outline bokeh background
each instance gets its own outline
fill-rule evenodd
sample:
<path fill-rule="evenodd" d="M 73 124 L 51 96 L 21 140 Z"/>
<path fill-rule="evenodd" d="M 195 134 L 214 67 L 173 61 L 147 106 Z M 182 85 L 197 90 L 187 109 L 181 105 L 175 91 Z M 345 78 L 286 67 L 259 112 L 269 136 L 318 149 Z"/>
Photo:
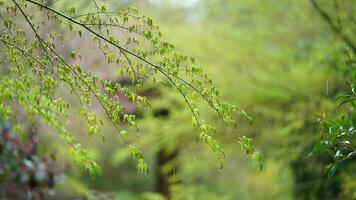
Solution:
<path fill-rule="evenodd" d="M 332 116 L 335 111 L 334 97 L 347 86 L 340 71 L 346 64 L 343 52 L 345 46 L 315 10 L 308 0 L 158 0 L 129 0 L 111 1 L 107 0 L 99 3 L 107 5 L 109 11 L 118 11 L 133 5 L 160 26 L 164 38 L 172 43 L 183 53 L 195 57 L 197 62 L 212 78 L 224 99 L 246 110 L 253 119 L 253 125 L 241 118 L 236 130 L 227 130 L 217 118 L 206 109 L 201 111 L 204 117 L 218 127 L 219 133 L 216 137 L 226 152 L 225 166 L 221 170 L 212 153 L 199 142 L 191 123 L 191 115 L 184 105 L 182 98 L 167 89 L 148 87 L 147 92 L 152 101 L 152 109 L 138 114 L 140 131 L 133 142 L 142 150 L 151 170 L 148 175 L 138 173 L 134 163 L 116 131 L 107 122 L 104 128 L 106 141 L 88 136 L 84 123 L 72 109 L 69 129 L 98 162 L 103 170 L 100 176 L 93 178 L 74 164 L 65 145 L 61 143 L 56 134 L 45 126 L 39 125 L 40 139 L 40 153 L 45 155 L 54 154 L 56 158 L 69 166 L 61 183 L 57 184 L 53 191 L 52 199 L 109 198 L 121 200 L 158 199 L 246 200 L 331 199 L 356 199 L 355 165 L 347 164 L 332 177 L 326 177 L 325 166 L 332 161 L 326 155 L 307 157 L 320 134 L 319 120 L 321 115 Z M 74 39 L 61 50 L 81 52 L 86 59 L 82 60 L 82 65 L 94 71 L 104 78 L 125 82 L 126 81 L 108 69 L 102 70 L 106 64 L 96 51 L 81 40 Z M 244 135 L 253 138 L 256 147 L 263 155 L 263 169 L 261 170 L 239 147 L 238 138 Z M 56 7 L 75 6 L 80 11 L 93 10 L 93 5 L 88 1 L 76 1 L 62 0 L 52 5 Z M 333 9 L 332 1 L 322 1 L 321 5 L 334 16 L 341 16 L 345 11 L 352 12 L 356 6 L 354 1 L 346 1 L 348 6 L 343 9 Z M 136 113 L 135 106 L 127 103 L 128 112 Z M 68 97 L 72 105 L 76 106 L 76 101 Z M 104 119 L 104 113 L 97 111 Z"/>

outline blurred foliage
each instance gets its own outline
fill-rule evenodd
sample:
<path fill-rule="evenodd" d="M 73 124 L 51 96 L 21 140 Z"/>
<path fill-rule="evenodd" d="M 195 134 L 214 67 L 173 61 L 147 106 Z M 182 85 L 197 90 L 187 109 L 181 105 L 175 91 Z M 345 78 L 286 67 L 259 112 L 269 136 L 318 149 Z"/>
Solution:
<path fill-rule="evenodd" d="M 3 113 L 0 113 L 0 193 L 0 197 L 3 199 L 39 199 L 48 198 L 51 194 L 50 190 L 59 182 L 63 179 L 64 166 L 55 161 L 53 158 L 48 156 L 44 157 L 39 156 L 36 151 L 37 143 L 34 138 L 28 138 L 26 142 L 22 142 L 13 131 L 10 124 L 3 119 Z"/>

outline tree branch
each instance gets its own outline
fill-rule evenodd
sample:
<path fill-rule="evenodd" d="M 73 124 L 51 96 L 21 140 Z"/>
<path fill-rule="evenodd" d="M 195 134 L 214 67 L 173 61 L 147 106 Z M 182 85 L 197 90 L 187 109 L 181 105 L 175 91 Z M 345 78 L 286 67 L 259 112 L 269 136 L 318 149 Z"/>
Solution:
<path fill-rule="evenodd" d="M 329 25 L 336 35 L 346 43 L 352 50 L 356 55 L 356 46 L 352 41 L 341 29 L 341 27 L 339 27 L 335 24 L 334 23 L 331 17 L 326 12 L 322 10 L 318 3 L 317 4 L 316 0 L 310 0 L 311 3 L 315 9 L 319 14 Z"/>

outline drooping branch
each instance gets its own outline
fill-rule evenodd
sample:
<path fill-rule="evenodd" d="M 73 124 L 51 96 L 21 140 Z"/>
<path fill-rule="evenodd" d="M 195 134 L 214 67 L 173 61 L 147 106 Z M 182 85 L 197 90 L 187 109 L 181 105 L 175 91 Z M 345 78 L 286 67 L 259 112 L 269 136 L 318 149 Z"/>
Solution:
<path fill-rule="evenodd" d="M 205 123 L 200 117 L 198 111 L 199 105 L 192 103 L 195 97 L 202 98 L 209 106 L 230 128 L 236 124 L 231 115 L 237 108 L 220 100 L 220 94 L 213 85 L 211 79 L 204 73 L 200 67 L 195 65 L 194 59 L 181 54 L 175 50 L 174 46 L 165 41 L 161 41 L 161 34 L 150 18 L 139 15 L 136 10 L 131 9 L 113 16 L 108 13 L 104 7 L 100 8 L 95 0 L 96 13 L 75 16 L 75 8 L 69 8 L 65 11 L 68 15 L 61 11 L 55 9 L 42 1 L 34 0 L 11 0 L 1 7 L 10 10 L 14 15 L 7 15 L 8 19 L 1 18 L 9 33 L 3 28 L 4 36 L 0 38 L 7 48 L 9 53 L 6 58 L 16 67 L 22 70 L 22 66 L 27 70 L 24 76 L 29 79 L 39 76 L 40 82 L 34 79 L 29 82 L 38 89 L 46 91 L 43 98 L 54 99 L 53 90 L 47 89 L 47 83 L 40 78 L 48 76 L 49 81 L 53 81 L 53 87 L 58 86 L 61 82 L 68 83 L 70 88 L 75 92 L 82 106 L 79 110 L 81 115 L 87 119 L 89 135 L 93 135 L 101 132 L 97 122 L 95 113 L 89 111 L 93 100 L 97 100 L 114 126 L 120 133 L 120 135 L 128 146 L 133 155 L 139 162 L 138 168 L 146 170 L 141 153 L 126 142 L 127 136 L 122 135 L 118 125 L 121 121 L 121 115 L 124 121 L 138 130 L 134 115 L 124 113 L 122 105 L 117 102 L 114 95 L 122 91 L 130 100 L 139 105 L 149 105 L 149 100 L 140 97 L 138 92 L 133 92 L 126 86 L 102 80 L 94 74 L 83 72 L 81 67 L 76 64 L 70 64 L 58 50 L 56 44 L 57 40 L 63 44 L 63 36 L 57 31 L 50 32 L 48 40 L 44 35 L 44 31 L 40 28 L 46 21 L 40 21 L 41 25 L 37 25 L 36 16 L 30 13 L 28 6 L 37 8 L 42 12 L 46 13 L 49 20 L 53 19 L 60 24 L 67 21 L 72 32 L 73 26 L 77 26 L 80 38 L 82 35 L 82 31 L 86 31 L 98 44 L 108 63 L 113 63 L 116 58 L 117 65 L 124 62 L 121 74 L 128 75 L 137 83 L 136 88 L 139 92 L 142 88 L 143 82 L 146 78 L 156 83 L 157 79 L 165 86 L 169 84 L 177 93 L 183 97 L 185 104 L 193 114 L 193 124 L 199 131 L 199 137 L 216 155 L 221 165 L 224 152 L 212 137 L 216 132 L 215 128 Z M 121 41 L 110 34 L 112 27 L 121 29 L 137 35 L 127 37 L 126 45 L 122 46 Z M 151 45 L 152 50 L 143 50 L 137 47 L 142 40 Z M 17 17 L 23 19 L 23 23 L 7 27 L 7 21 L 15 21 Z M 60 122 L 55 126 L 66 135 L 70 134 L 61 127 L 60 119 L 55 118 Z M 29 26 L 30 33 L 23 31 L 20 25 Z M 76 60 L 76 52 L 71 52 L 71 59 Z M 154 56 L 160 56 L 160 60 L 155 65 Z M 36 116 L 37 110 L 41 105 L 36 106 L 32 115 Z M 16 80 L 21 73 L 9 78 Z M 181 67 L 185 69 L 186 74 L 180 71 Z M 242 110 L 238 110 L 242 115 L 246 116 Z M 23 94 L 32 97 L 30 92 Z M 130 22 L 135 22 L 130 26 L 126 26 Z M 12 30 L 18 27 L 20 32 Z M 81 159 L 87 159 L 87 156 L 79 157 Z M 133 49 L 127 44 L 134 44 Z M 95 120 L 89 120 L 92 115 Z M 120 53 L 117 57 L 113 54 Z M 80 149 L 75 153 L 81 153 Z M 70 143 L 74 144 L 71 138 Z"/>
<path fill-rule="evenodd" d="M 36 5 L 53 13 L 67 20 L 72 23 L 77 25 L 85 29 L 97 37 L 101 39 L 111 45 L 117 48 L 121 51 L 127 53 L 132 56 L 151 66 L 157 70 L 166 77 L 167 77 L 171 83 L 175 86 L 177 86 L 177 84 L 172 82 L 172 79 L 168 78 L 168 74 L 169 75 L 173 76 L 174 75 L 170 72 L 159 66 L 127 49 L 113 42 L 109 39 L 98 33 L 85 24 L 80 22 L 53 9 L 45 5 L 35 1 L 31 0 L 24 0 L 26 1 Z M 224 118 L 220 111 L 207 96 L 203 94 L 204 93 L 184 79 L 178 76 L 174 76 L 196 92 L 212 107 L 219 116 L 220 118 L 224 119 Z M 186 101 L 186 98 L 184 94 L 182 94 L 182 90 L 181 89 L 176 87 L 181 94 L 184 98 Z M 193 109 L 190 110 L 194 113 Z M 190 104 L 188 106 L 191 108 Z"/>

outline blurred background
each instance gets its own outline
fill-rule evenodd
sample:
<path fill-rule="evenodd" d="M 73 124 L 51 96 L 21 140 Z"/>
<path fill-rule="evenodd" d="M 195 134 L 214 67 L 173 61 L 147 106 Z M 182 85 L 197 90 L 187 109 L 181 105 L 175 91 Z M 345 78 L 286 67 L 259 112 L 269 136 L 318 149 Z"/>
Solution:
<path fill-rule="evenodd" d="M 226 152 L 225 166 L 221 170 L 213 155 L 196 137 L 195 130 L 191 124 L 191 115 L 184 105 L 184 101 L 177 95 L 173 94 L 167 89 L 151 87 L 146 91 L 152 102 L 152 109 L 141 113 L 136 113 L 135 106 L 126 103 L 128 112 L 139 114 L 138 124 L 141 130 L 133 142 L 142 150 L 151 170 L 148 175 L 138 173 L 135 164 L 114 128 L 106 123 L 104 130 L 107 140 L 90 137 L 83 128 L 85 125 L 75 112 L 71 114 L 69 129 L 98 162 L 102 168 L 102 174 L 94 179 L 74 164 L 69 156 L 66 147 L 51 130 L 44 126 L 39 125 L 40 154 L 46 155 L 55 154 L 57 159 L 69 165 L 61 181 L 53 190 L 52 199 L 116 199 L 120 200 L 157 199 L 251 200 L 260 199 L 266 200 L 311 199 L 356 199 L 356 173 L 355 165 L 351 163 L 347 164 L 332 177 L 326 177 L 325 166 L 332 161 L 326 155 L 307 157 L 320 135 L 319 119 L 323 116 L 333 116 L 335 112 L 334 96 L 347 87 L 341 71 L 346 65 L 344 51 L 345 46 L 308 0 L 248 0 L 129 0 L 111 1 L 107 0 L 99 3 L 107 5 L 109 11 L 118 11 L 134 5 L 144 14 L 153 18 L 154 22 L 159 25 L 165 39 L 174 44 L 182 53 L 195 57 L 197 62 L 212 78 L 224 99 L 246 110 L 253 119 L 252 126 L 245 119 L 240 119 L 236 130 L 226 130 L 221 122 L 207 110 L 201 110 L 203 116 L 217 127 L 219 133 L 216 137 Z M 105 62 L 80 40 L 73 40 L 65 48 L 78 51 L 91 58 L 80 62 L 104 78 L 115 79 L 124 83 L 123 79 L 113 76 L 110 70 L 100 70 Z M 263 155 L 263 169 L 261 170 L 239 147 L 238 138 L 244 135 L 253 138 L 256 147 Z M 340 2 L 342 8 L 335 9 L 334 1 L 320 1 L 322 6 L 333 16 L 342 16 L 347 12 L 352 13 L 356 8 L 356 1 Z M 62 0 L 52 5 L 56 7 L 67 6 L 74 3 L 79 10 L 90 10 L 93 6 L 87 1 L 70 1 Z M 356 23 L 352 18 L 349 24 L 354 27 Z M 68 97 L 69 101 L 75 105 L 75 101 Z M 355 40 L 355 34 L 349 33 Z"/>

